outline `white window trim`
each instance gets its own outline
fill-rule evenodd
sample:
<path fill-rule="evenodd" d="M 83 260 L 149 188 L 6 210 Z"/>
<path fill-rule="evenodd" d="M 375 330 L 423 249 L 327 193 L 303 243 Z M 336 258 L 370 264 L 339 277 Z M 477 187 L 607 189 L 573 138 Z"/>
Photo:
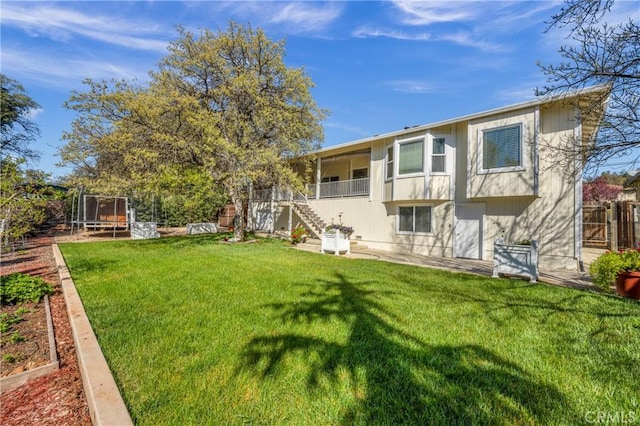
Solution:
<path fill-rule="evenodd" d="M 384 181 L 387 182 L 392 181 L 396 175 L 395 167 L 396 161 L 397 156 L 395 150 L 395 144 L 392 144 L 385 146 L 384 155 Z M 388 175 L 388 171 L 389 163 L 388 157 L 389 147 L 393 150 L 394 159 L 391 166 L 392 166 L 391 176 Z"/>
<path fill-rule="evenodd" d="M 426 161 L 428 145 L 426 136 L 422 136 L 418 137 L 414 137 L 403 139 L 396 140 L 395 144 L 396 146 L 394 154 L 395 154 L 394 161 L 397 165 L 394 164 L 394 176 L 401 179 L 403 178 L 407 178 L 424 176 L 426 172 L 427 167 L 427 163 Z M 400 174 L 400 146 L 404 144 L 416 142 L 423 142 L 423 147 L 422 170 L 423 171 L 410 173 Z"/>
<path fill-rule="evenodd" d="M 447 142 L 448 138 L 444 135 L 433 134 L 430 138 L 429 149 L 429 155 L 428 157 L 430 161 L 428 162 L 429 168 L 429 174 L 432 175 L 444 176 L 448 176 L 452 174 L 450 170 L 449 159 L 451 154 Z M 433 155 L 434 141 L 436 139 L 444 139 L 445 144 L 444 147 L 444 154 L 439 154 L 435 156 L 440 157 L 444 157 L 445 170 L 441 172 L 437 172 L 432 170 L 434 154 Z"/>
<path fill-rule="evenodd" d="M 396 221 L 395 230 L 397 235 L 413 235 L 434 236 L 434 204 L 399 204 L 396 209 Z M 430 211 L 431 219 L 430 223 L 431 227 L 431 232 L 419 232 L 401 231 L 399 230 L 400 222 L 400 207 L 430 207 Z M 415 228 L 415 209 L 413 214 L 414 224 L 414 230 Z"/>
<path fill-rule="evenodd" d="M 517 121 L 519 122 L 508 123 L 501 126 L 480 128 L 477 132 L 477 141 L 478 165 L 477 163 L 478 174 L 482 174 L 505 173 L 509 172 L 522 171 L 526 170 L 527 163 L 526 165 L 525 145 L 524 141 L 526 136 L 526 121 Z M 486 169 L 483 168 L 483 154 L 484 132 L 497 130 L 505 128 L 515 127 L 520 125 L 520 166 L 515 166 Z"/>

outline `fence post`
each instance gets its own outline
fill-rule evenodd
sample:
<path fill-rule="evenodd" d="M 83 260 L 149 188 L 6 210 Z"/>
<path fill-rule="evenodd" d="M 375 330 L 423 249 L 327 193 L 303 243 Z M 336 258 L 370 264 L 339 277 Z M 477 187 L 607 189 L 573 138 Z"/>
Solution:
<path fill-rule="evenodd" d="M 611 251 L 618 251 L 618 227 L 617 204 L 614 202 L 611 203 L 610 221 L 611 227 L 610 225 L 611 239 Z"/>

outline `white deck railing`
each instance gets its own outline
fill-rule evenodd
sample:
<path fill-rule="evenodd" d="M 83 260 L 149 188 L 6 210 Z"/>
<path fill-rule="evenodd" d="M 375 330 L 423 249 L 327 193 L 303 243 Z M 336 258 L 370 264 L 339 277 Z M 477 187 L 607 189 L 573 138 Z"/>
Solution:
<path fill-rule="evenodd" d="M 272 189 L 260 189 L 252 191 L 252 201 L 258 201 L 267 202 L 272 200 L 275 201 L 290 201 L 291 192 L 286 190 Z"/>
<path fill-rule="evenodd" d="M 320 183 L 319 186 L 319 198 L 335 198 L 359 196 L 365 196 L 369 195 L 369 178 L 360 178 L 362 179 L 357 179 L 341 181 Z M 316 198 L 317 184 L 308 184 L 307 188 L 309 192 L 308 198 Z"/>
<path fill-rule="evenodd" d="M 344 197 L 369 196 L 369 178 L 356 179 L 332 182 L 327 182 L 318 184 L 307 184 L 307 199 L 324 198 L 340 198 Z M 290 191 L 284 190 L 261 189 L 252 191 L 252 201 L 289 201 L 292 195 Z M 303 201 L 297 199 L 298 195 L 304 198 L 300 193 L 296 193 L 292 196 L 298 201 Z M 318 187 L 319 185 L 319 197 L 316 196 Z"/>

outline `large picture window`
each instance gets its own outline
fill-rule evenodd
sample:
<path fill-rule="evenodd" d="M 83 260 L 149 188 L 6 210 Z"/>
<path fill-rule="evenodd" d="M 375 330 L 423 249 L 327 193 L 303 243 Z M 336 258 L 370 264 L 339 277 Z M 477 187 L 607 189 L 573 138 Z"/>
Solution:
<path fill-rule="evenodd" d="M 416 140 L 418 141 L 406 142 L 399 144 L 399 161 L 398 168 L 399 166 L 398 175 L 417 173 L 423 172 L 424 148 L 424 140 Z"/>
<path fill-rule="evenodd" d="M 431 206 L 412 206 L 408 207 L 399 207 L 398 216 L 398 233 L 431 233 L 432 229 L 431 218 L 432 210 Z"/>
<path fill-rule="evenodd" d="M 482 168 L 485 170 L 516 167 L 522 166 L 521 150 L 522 140 L 522 129 L 521 125 L 516 125 L 501 128 L 486 130 L 482 131 Z"/>

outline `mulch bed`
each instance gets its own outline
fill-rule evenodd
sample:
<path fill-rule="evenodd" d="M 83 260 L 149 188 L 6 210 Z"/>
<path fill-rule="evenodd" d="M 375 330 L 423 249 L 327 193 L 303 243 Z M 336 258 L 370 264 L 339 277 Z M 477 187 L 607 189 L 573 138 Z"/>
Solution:
<path fill-rule="evenodd" d="M 43 235 L 31 239 L 25 249 L 15 253 L 3 254 L 0 263 L 0 276 L 15 272 L 20 272 L 41 277 L 53 285 L 55 293 L 49 297 L 55 339 L 60 369 L 52 374 L 34 380 L 12 391 L 4 393 L 0 396 L 0 424 L 5 426 L 18 425 L 90 425 L 91 421 L 78 366 L 73 338 L 51 245 L 55 242 L 53 236 Z M 28 333 L 26 324 L 30 322 L 33 329 L 47 325 L 35 315 L 33 322 L 29 316 L 20 326 L 24 334 Z M 25 360 L 20 361 L 25 366 L 11 366 L 17 371 L 32 366 L 36 361 Z M 37 335 L 39 331 L 31 331 Z M 35 310 L 39 307 L 29 307 Z"/>

